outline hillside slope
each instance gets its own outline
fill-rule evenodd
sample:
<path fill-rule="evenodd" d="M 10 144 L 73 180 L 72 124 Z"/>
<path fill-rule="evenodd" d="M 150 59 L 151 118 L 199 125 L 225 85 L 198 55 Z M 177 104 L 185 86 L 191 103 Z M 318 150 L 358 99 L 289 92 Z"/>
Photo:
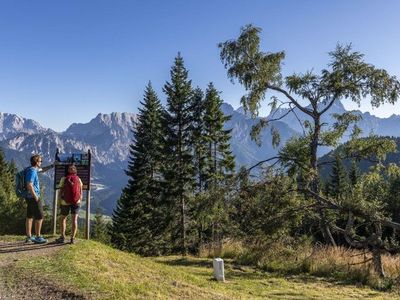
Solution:
<path fill-rule="evenodd" d="M 345 285 L 328 280 L 309 276 L 296 276 L 284 277 L 256 271 L 254 269 L 238 268 L 228 263 L 226 265 L 226 283 L 215 282 L 212 278 L 212 264 L 210 259 L 185 258 L 177 257 L 143 258 L 135 255 L 122 252 L 92 241 L 80 241 L 79 243 L 62 247 L 51 255 L 26 257 L 17 259 L 12 268 L 8 268 L 6 276 L 24 276 L 34 274 L 35 281 L 42 282 L 52 286 L 62 285 L 63 289 L 75 294 L 80 294 L 89 299 L 153 299 L 157 298 L 182 299 L 393 299 L 396 294 L 382 293 L 366 288 L 360 288 L 350 285 Z"/>
<path fill-rule="evenodd" d="M 388 153 L 385 160 L 381 162 L 385 165 L 392 163 L 400 165 L 400 138 L 396 137 L 389 137 L 394 140 L 397 146 L 397 151 L 393 153 Z M 360 173 L 365 173 L 369 171 L 371 167 L 377 163 L 365 160 L 360 160 L 357 164 L 359 169 Z M 318 162 L 329 162 L 334 160 L 335 155 L 336 151 L 340 150 L 344 146 L 339 146 L 338 148 L 321 157 Z M 332 170 L 332 164 L 325 164 L 320 168 L 320 172 L 323 178 L 325 179 L 329 178 L 329 174 L 331 174 Z M 343 163 L 348 172 L 350 168 L 351 164 L 351 159 L 344 159 Z"/>

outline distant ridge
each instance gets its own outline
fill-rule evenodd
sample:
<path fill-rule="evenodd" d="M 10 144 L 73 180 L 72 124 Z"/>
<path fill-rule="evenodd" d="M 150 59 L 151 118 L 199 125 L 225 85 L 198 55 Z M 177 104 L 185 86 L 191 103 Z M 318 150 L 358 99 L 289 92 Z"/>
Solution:
<path fill-rule="evenodd" d="M 100 113 L 87 123 L 73 123 L 63 132 L 59 133 L 47 128 L 42 127 L 38 122 L 8 113 L 0 113 L 0 146 L 5 152 L 7 159 L 13 159 L 20 169 L 26 165 L 32 153 L 41 153 L 47 162 L 53 161 L 57 147 L 62 152 L 79 152 L 91 149 L 93 156 L 93 211 L 97 206 L 103 208 L 106 214 L 111 214 L 122 188 L 126 184 L 127 180 L 124 170 L 126 169 L 130 146 L 133 137 L 132 130 L 137 120 L 137 115 L 132 113 L 119 113 L 115 112 L 108 114 Z M 223 103 L 221 107 L 224 114 L 233 116 L 225 125 L 225 129 L 231 129 L 231 147 L 236 159 L 237 169 L 241 166 L 251 166 L 259 161 L 275 155 L 280 148 L 273 148 L 271 144 L 271 127 L 263 128 L 261 139 L 262 143 L 260 147 L 250 138 L 250 132 L 253 125 L 257 123 L 260 118 L 252 119 L 248 114 L 244 114 L 243 108 L 234 109 L 230 104 Z M 400 116 L 394 115 L 388 118 L 379 118 L 369 113 L 362 113 L 357 111 L 363 118 L 358 125 L 362 128 L 364 136 L 372 132 L 378 135 L 400 136 Z M 281 146 L 293 135 L 301 134 L 302 130 L 296 118 L 290 114 L 279 121 L 273 123 L 274 128 L 279 130 L 281 137 Z M 47 200 L 52 199 L 51 173 L 42 178 L 46 186 Z M 340 102 L 331 108 L 334 113 L 342 113 L 346 111 Z M 335 120 L 328 114 L 323 121 L 331 125 Z M 302 112 L 296 112 L 302 121 L 308 119 Z M 275 118 L 285 113 L 286 109 L 281 109 L 275 114 Z M 332 149 L 323 149 L 320 155 L 327 153 Z M 347 140 L 348 136 L 344 135 L 343 143 Z"/>

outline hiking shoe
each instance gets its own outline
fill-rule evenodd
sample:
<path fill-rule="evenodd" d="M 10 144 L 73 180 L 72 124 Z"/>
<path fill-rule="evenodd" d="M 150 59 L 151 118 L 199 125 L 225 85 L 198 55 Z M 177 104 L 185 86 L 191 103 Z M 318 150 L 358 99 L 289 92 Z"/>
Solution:
<path fill-rule="evenodd" d="M 34 236 L 29 237 L 27 236 L 25 240 L 25 244 L 32 244 L 34 242 L 35 238 Z"/>
<path fill-rule="evenodd" d="M 71 238 L 70 241 L 71 244 L 75 244 L 75 238 Z"/>
<path fill-rule="evenodd" d="M 65 242 L 65 238 L 61 236 L 59 238 L 55 240 L 56 243 L 60 243 L 61 244 Z"/>
<path fill-rule="evenodd" d="M 47 239 L 44 238 L 40 236 L 38 237 L 36 237 L 33 242 L 37 244 L 42 244 L 47 243 Z"/>

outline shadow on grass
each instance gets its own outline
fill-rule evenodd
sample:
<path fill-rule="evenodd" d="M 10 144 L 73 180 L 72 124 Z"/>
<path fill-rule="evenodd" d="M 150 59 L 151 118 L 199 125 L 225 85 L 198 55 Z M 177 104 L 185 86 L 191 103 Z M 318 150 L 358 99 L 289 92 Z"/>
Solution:
<path fill-rule="evenodd" d="M 7 245 L 3 244 L 1 246 L 0 250 L 0 254 L 14 253 L 21 252 L 33 251 L 43 249 L 58 247 L 61 247 L 68 244 L 62 244 L 54 242 L 50 242 L 45 244 L 27 244 L 19 242 L 15 242 L 17 243 L 8 243 Z"/>
<path fill-rule="evenodd" d="M 319 275 L 299 274 L 297 275 L 287 275 L 283 276 L 287 281 L 291 281 L 293 282 L 306 284 L 311 283 L 323 283 L 332 285 L 337 286 L 368 286 L 368 285 L 357 280 L 350 278 L 344 278 L 344 276 L 340 277 Z"/>
<path fill-rule="evenodd" d="M 164 264 L 170 266 L 191 267 L 204 268 L 209 269 L 209 273 L 200 272 L 196 272 L 196 275 L 201 276 L 205 276 L 209 277 L 210 275 L 210 280 L 212 280 L 213 272 L 213 265 L 212 260 L 196 260 L 188 258 L 177 258 L 179 259 L 167 260 L 156 260 L 157 263 Z M 237 266 L 233 266 L 229 263 L 225 265 L 225 275 L 227 280 L 233 280 L 238 279 L 251 280 L 262 279 L 270 277 L 270 275 L 257 271 L 253 269 L 244 271 L 237 268 Z M 187 271 L 193 274 L 193 270 Z"/>
<path fill-rule="evenodd" d="M 293 282 L 306 284 L 317 283 L 328 284 L 338 286 L 347 286 L 356 284 L 356 285 L 361 283 L 350 279 L 346 280 L 341 279 L 330 276 L 318 276 L 295 272 L 294 274 L 289 272 L 270 272 L 252 268 L 244 269 L 230 263 L 225 263 L 225 272 L 226 280 L 230 281 L 241 280 L 259 280 L 278 279 L 282 279 Z M 204 276 L 209 277 L 210 281 L 214 281 L 213 276 L 213 267 L 212 260 L 200 260 L 188 258 L 175 258 L 177 259 L 165 260 L 156 260 L 157 263 L 172 266 L 203 268 L 209 269 L 209 272 L 196 272 L 192 270 L 186 271 L 191 274 L 195 274 L 197 276 Z"/>
<path fill-rule="evenodd" d="M 1 242 L 0 245 L 0 249 L 13 247 L 17 246 L 21 246 L 21 247 L 25 245 L 25 242 L 21 241 L 17 242 Z"/>
<path fill-rule="evenodd" d="M 167 260 L 168 261 L 162 260 L 156 260 L 157 263 L 159 263 L 171 266 L 175 266 L 194 267 L 203 267 L 212 268 L 212 263 L 211 261 L 201 260 L 194 260 L 186 258 L 177 258 L 179 259 Z"/>

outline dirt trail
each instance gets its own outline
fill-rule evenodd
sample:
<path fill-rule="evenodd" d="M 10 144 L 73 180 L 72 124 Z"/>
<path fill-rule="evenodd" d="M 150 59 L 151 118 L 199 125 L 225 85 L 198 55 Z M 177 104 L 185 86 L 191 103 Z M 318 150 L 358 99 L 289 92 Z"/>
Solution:
<path fill-rule="evenodd" d="M 50 239 L 49 243 L 40 245 L 36 244 L 26 244 L 22 241 L 18 242 L 4 242 L 0 241 L 0 300 L 28 299 L 32 300 L 53 299 L 88 299 L 86 297 L 67 290 L 63 287 L 59 287 L 47 282 L 43 279 L 32 278 L 33 276 L 22 277 L 18 274 L 18 281 L 15 277 L 13 265 L 18 261 L 28 259 L 31 257 L 46 255 L 51 255 L 67 245 L 57 244 Z"/>

